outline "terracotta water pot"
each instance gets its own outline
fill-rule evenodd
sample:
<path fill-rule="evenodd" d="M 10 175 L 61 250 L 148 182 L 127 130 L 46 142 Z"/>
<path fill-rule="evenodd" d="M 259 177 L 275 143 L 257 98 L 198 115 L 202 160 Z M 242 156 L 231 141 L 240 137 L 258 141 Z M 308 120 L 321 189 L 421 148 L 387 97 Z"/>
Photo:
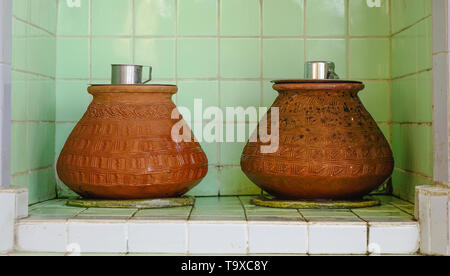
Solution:
<path fill-rule="evenodd" d="M 278 107 L 280 120 L 279 133 L 279 149 L 273 153 L 261 153 L 261 142 L 246 144 L 241 161 L 242 170 L 253 182 L 269 193 L 281 199 L 310 200 L 359 199 L 385 182 L 393 172 L 394 162 L 390 146 L 374 120 L 365 108 L 356 94 L 365 87 L 360 82 L 328 81 L 283 82 L 274 85 L 274 89 L 278 91 L 279 95 L 272 107 Z M 271 111 L 267 113 L 270 120 Z"/>
<path fill-rule="evenodd" d="M 173 142 L 171 134 L 172 128 L 179 120 L 170 119 L 172 112 L 176 107 L 171 98 L 177 91 L 177 86 L 161 85 L 106 85 L 88 87 L 89 93 L 93 95 L 93 100 L 87 111 L 71 133 L 59 157 L 57 165 L 57 171 L 60 178 L 69 188 L 86 198 L 117 199 L 142 199 L 174 197 L 183 195 L 201 181 L 207 173 L 208 167 L 208 160 L 199 143 L 194 141 L 193 135 L 191 142 Z"/>

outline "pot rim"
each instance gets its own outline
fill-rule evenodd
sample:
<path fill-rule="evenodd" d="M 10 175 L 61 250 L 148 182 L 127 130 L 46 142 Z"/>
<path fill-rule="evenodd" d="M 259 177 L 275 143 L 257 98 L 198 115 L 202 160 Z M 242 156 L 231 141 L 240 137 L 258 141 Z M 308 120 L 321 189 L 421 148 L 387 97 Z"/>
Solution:
<path fill-rule="evenodd" d="M 348 80 L 330 79 L 322 79 L 318 80 L 314 79 L 286 79 L 284 80 L 275 80 L 271 81 L 272 83 L 277 84 L 286 84 L 293 83 L 293 84 L 297 83 L 301 84 L 316 83 L 325 83 L 329 84 L 332 83 L 348 83 L 363 84 L 363 82 L 359 81 Z"/>
<path fill-rule="evenodd" d="M 134 85 L 123 84 L 117 85 L 105 84 L 101 85 L 90 85 L 88 88 L 88 92 L 92 94 L 93 93 L 169 93 L 173 94 L 177 93 L 178 89 L 177 85 L 153 84 L 138 84 L 140 85 L 132 84 Z"/>

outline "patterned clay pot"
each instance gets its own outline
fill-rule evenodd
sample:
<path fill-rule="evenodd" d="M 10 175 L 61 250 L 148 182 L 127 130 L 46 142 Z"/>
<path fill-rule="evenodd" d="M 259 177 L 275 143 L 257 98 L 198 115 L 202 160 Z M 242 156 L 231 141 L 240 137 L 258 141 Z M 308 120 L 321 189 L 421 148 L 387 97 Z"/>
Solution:
<path fill-rule="evenodd" d="M 279 149 L 274 153 L 261 153 L 261 143 L 247 143 L 241 159 L 241 168 L 253 182 L 269 193 L 281 199 L 308 200 L 334 200 L 341 199 L 348 200 L 361 198 L 385 182 L 392 175 L 394 164 L 393 155 L 388 143 L 375 121 L 364 107 L 357 95 L 364 87 L 363 83 L 346 81 L 306 81 L 302 82 L 288 82 L 275 84 L 274 89 L 278 91 L 279 95 L 272 107 L 278 107 L 280 119 L 279 136 Z M 271 118 L 271 110 L 267 117 Z"/>
<path fill-rule="evenodd" d="M 207 173 L 208 167 L 208 160 L 199 143 L 194 141 L 193 134 L 190 142 L 174 142 L 171 137 L 172 126 L 179 121 L 171 119 L 172 112 L 176 107 L 171 98 L 177 91 L 177 87 L 168 85 L 106 85 L 88 87 L 89 93 L 93 95 L 93 100 L 87 111 L 71 133 L 59 157 L 57 165 L 57 171 L 60 178 L 69 188 L 86 198 L 117 199 L 142 199 L 176 197 L 184 194 L 200 182 Z"/>

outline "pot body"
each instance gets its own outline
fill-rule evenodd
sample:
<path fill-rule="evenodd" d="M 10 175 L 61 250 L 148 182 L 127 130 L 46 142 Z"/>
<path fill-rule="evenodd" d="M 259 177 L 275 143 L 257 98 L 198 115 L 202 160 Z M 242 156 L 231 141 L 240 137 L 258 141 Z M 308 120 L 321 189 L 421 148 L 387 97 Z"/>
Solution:
<path fill-rule="evenodd" d="M 201 181 L 207 173 L 208 167 L 208 161 L 199 143 L 193 140 L 176 142 L 171 137 L 172 127 L 181 120 L 171 119 L 172 111 L 177 108 L 171 99 L 173 94 L 177 92 L 177 86 L 139 85 L 112 85 L 110 86 L 91 86 L 88 90 L 93 96 L 93 100 L 87 111 L 71 133 L 59 157 L 57 164 L 57 171 L 60 178 L 69 188 L 86 198 L 115 199 L 144 199 L 174 197 L 183 195 Z"/>
<path fill-rule="evenodd" d="M 313 200 L 359 199 L 381 185 L 391 176 L 394 166 L 393 154 L 388 143 L 375 121 L 364 107 L 357 94 L 365 86 L 360 83 L 286 83 L 274 85 L 274 89 L 278 91 L 279 95 L 272 107 L 279 107 L 279 147 L 275 153 L 261 153 L 261 141 L 254 143 L 249 142 L 246 146 L 241 159 L 242 170 L 253 182 L 266 191 L 280 199 Z M 268 115 L 269 121 L 272 113 L 269 109 Z"/>

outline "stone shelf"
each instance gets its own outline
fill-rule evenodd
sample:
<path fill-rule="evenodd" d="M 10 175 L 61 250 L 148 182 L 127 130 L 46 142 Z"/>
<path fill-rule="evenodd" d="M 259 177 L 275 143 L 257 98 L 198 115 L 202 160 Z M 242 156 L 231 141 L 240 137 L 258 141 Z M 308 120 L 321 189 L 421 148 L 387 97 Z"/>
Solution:
<path fill-rule="evenodd" d="M 419 247 L 419 225 L 413 218 L 414 205 L 391 196 L 377 196 L 382 202 L 381 206 L 361 209 L 329 210 L 299 210 L 275 209 L 255 206 L 250 203 L 252 197 L 197 197 L 195 206 L 153 210 L 80 208 L 66 206 L 66 200 L 52 200 L 29 207 L 29 216 L 16 221 L 16 252 L 12 255 L 41 254 L 45 253 L 62 255 L 99 253 L 118 254 L 165 254 L 186 255 L 219 254 L 251 255 L 256 254 L 293 254 L 297 255 L 334 254 L 417 254 Z"/>

